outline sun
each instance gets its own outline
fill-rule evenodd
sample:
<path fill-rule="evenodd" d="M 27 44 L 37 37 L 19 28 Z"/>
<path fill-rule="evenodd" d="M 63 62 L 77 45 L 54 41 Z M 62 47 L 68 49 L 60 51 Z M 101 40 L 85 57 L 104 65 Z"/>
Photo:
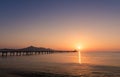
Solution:
<path fill-rule="evenodd" d="M 78 51 L 79 50 L 83 48 L 81 46 L 77 46 Z"/>
<path fill-rule="evenodd" d="M 77 50 L 83 50 L 83 45 L 81 44 L 77 44 L 73 47 Z"/>

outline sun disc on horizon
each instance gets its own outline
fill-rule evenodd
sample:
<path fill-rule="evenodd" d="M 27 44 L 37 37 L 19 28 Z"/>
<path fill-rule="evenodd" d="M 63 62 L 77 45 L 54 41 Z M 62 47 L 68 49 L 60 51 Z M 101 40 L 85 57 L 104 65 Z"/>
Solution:
<path fill-rule="evenodd" d="M 83 48 L 81 46 L 77 46 L 77 49 L 80 50 Z"/>

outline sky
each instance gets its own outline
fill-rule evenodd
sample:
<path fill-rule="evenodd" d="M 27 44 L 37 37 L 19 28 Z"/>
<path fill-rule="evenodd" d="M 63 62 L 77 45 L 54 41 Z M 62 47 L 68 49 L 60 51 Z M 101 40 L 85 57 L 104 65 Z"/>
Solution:
<path fill-rule="evenodd" d="M 55 49 L 68 50 L 76 49 L 79 45 L 80 46 L 82 50 L 101 51 L 119 51 L 120 49 L 120 45 L 119 41 L 120 37 L 119 33 L 120 33 L 120 5 L 120 0 L 0 0 L 0 48 L 21 48 L 26 47 L 31 45 L 39 47 L 46 47 Z"/>

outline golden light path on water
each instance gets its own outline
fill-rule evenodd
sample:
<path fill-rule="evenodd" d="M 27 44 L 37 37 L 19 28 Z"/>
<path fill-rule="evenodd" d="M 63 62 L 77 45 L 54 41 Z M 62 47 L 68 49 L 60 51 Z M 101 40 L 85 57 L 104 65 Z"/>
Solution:
<path fill-rule="evenodd" d="M 81 50 L 83 48 L 79 45 L 77 46 L 78 56 L 78 63 L 81 64 L 82 63 L 81 58 Z"/>
<path fill-rule="evenodd" d="M 78 52 L 78 63 L 81 64 L 82 63 L 81 58 L 81 53 L 79 49 Z"/>

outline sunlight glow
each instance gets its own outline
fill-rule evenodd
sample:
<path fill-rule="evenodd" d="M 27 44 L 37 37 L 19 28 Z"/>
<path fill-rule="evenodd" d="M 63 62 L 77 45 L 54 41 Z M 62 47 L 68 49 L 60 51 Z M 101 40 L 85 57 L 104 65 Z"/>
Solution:
<path fill-rule="evenodd" d="M 81 49 L 83 48 L 79 45 L 78 47 L 77 45 L 78 57 L 78 63 L 81 64 Z"/>
<path fill-rule="evenodd" d="M 81 47 L 79 46 L 76 48 L 81 49 Z"/>
<path fill-rule="evenodd" d="M 77 45 L 77 50 L 79 50 L 79 52 L 82 48 L 83 47 L 79 45 L 78 47 Z"/>
<path fill-rule="evenodd" d="M 81 65 L 81 54 L 79 50 L 78 53 L 78 60 L 80 61 L 78 61 Z"/>

